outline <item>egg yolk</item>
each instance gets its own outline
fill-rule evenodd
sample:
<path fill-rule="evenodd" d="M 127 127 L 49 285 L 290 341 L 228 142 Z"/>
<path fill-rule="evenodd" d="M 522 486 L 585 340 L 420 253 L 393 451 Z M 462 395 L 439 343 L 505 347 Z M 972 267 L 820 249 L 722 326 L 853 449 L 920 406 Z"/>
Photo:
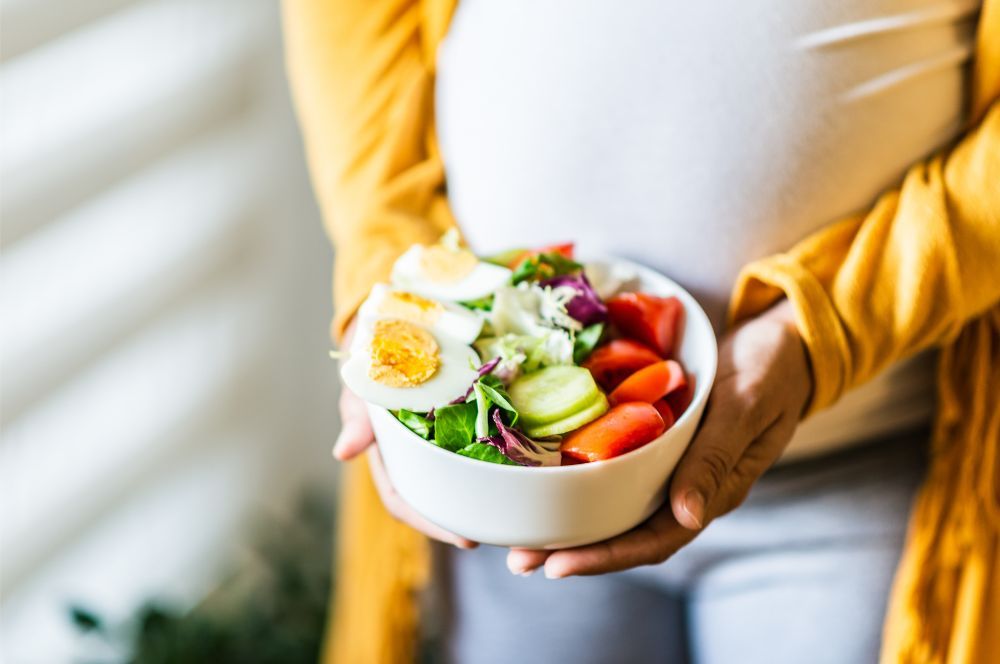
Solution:
<path fill-rule="evenodd" d="M 371 362 L 369 370 L 369 377 L 376 382 L 391 387 L 413 387 L 421 384 L 433 377 L 440 365 L 438 344 L 430 333 L 413 323 L 401 320 L 379 320 L 374 325 L 371 346 Z"/>
<path fill-rule="evenodd" d="M 413 322 L 426 327 L 434 324 L 440 317 L 443 312 L 444 308 L 440 303 L 409 292 L 395 291 L 387 293 L 379 306 L 379 313 L 384 316 Z"/>
<path fill-rule="evenodd" d="M 453 249 L 440 245 L 434 245 L 424 248 L 420 258 L 421 269 L 428 280 L 439 283 L 453 283 L 459 281 L 471 273 L 479 262 L 476 256 L 471 252 L 465 249 Z"/>

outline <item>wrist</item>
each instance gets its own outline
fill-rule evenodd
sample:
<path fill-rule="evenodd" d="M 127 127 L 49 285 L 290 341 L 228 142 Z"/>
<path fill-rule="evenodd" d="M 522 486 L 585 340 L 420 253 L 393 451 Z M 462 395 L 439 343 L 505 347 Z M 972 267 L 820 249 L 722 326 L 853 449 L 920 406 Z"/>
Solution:
<path fill-rule="evenodd" d="M 790 300 L 783 298 L 761 314 L 760 318 L 766 319 L 780 324 L 792 331 L 799 337 L 799 333 L 794 308 Z"/>
<path fill-rule="evenodd" d="M 800 415 L 804 414 L 811 400 L 814 387 L 814 380 L 811 361 L 807 347 L 798 327 L 795 310 L 790 300 L 782 299 L 762 314 L 760 318 L 768 321 L 772 324 L 781 327 L 781 342 L 787 350 L 783 354 L 787 362 L 796 368 L 793 378 L 797 376 L 798 380 L 794 380 L 793 384 L 798 384 L 804 396 L 804 401 Z"/>

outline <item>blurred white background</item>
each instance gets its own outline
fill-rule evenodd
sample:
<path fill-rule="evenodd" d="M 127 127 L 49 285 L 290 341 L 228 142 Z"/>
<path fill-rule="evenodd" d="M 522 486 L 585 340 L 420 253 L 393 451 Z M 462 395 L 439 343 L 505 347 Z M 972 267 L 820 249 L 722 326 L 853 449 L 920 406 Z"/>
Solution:
<path fill-rule="evenodd" d="M 266 0 L 3 0 L 0 39 L 2 254 L 0 261 L 0 427 L 0 660 L 13 663 L 70 661 L 82 645 L 65 615 L 69 602 L 85 602 L 108 617 L 124 616 L 152 596 L 193 604 L 218 580 L 220 566 L 238 554 L 256 517 L 285 510 L 304 484 L 332 487 L 333 463 L 329 455 L 334 419 L 334 364 L 328 359 L 329 251 L 309 189 L 282 68 L 278 6 Z"/>

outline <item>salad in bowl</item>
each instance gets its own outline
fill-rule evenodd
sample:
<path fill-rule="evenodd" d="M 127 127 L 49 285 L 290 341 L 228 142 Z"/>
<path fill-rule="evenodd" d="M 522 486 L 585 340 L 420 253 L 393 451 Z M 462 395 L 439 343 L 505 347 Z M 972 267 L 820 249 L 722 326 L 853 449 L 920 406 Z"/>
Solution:
<path fill-rule="evenodd" d="M 342 372 L 346 386 L 371 404 L 383 407 L 420 438 L 447 451 L 485 462 L 530 467 L 544 467 L 607 460 L 645 445 L 670 428 L 690 403 L 694 384 L 675 357 L 685 312 L 679 299 L 629 290 L 629 281 L 599 272 L 598 291 L 583 264 L 574 261 L 572 245 L 515 251 L 482 261 L 460 245 L 452 234 L 434 246 L 413 245 L 394 265 L 391 284 L 377 284 L 358 311 L 358 330 Z"/>
<path fill-rule="evenodd" d="M 579 263 L 570 244 L 510 251 L 486 258 L 475 256 L 451 231 L 435 245 L 414 245 L 395 262 L 389 283 L 375 285 L 357 313 L 356 332 L 340 369 L 345 386 L 366 402 L 389 479 L 402 498 L 431 521 L 472 540 L 504 545 L 548 547 L 582 544 L 622 532 L 648 516 L 662 500 L 666 481 L 694 432 L 715 373 L 715 341 L 711 326 L 694 299 L 666 277 L 622 260 Z"/>

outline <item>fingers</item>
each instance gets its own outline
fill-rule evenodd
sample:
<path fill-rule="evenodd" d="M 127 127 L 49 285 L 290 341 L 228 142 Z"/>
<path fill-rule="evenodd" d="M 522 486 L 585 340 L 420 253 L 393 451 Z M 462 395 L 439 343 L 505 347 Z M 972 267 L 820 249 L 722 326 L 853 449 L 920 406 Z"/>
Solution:
<path fill-rule="evenodd" d="M 477 543 L 450 532 L 430 522 L 415 511 L 396 493 L 389 480 L 377 447 L 373 445 L 374 435 L 364 401 L 343 386 L 339 403 L 342 422 L 342 428 L 334 445 L 333 452 L 334 457 L 342 461 L 349 460 L 367 450 L 371 476 L 384 506 L 393 517 L 433 539 L 466 549 L 476 548 Z M 349 346 L 354 333 L 354 322 L 345 333 L 343 346 Z"/>
<path fill-rule="evenodd" d="M 756 479 L 772 465 L 788 444 L 811 390 L 811 379 L 802 343 L 786 310 L 777 309 L 771 317 L 752 320 L 728 335 L 720 347 L 719 368 L 701 427 L 678 465 L 671 482 L 669 500 L 650 520 L 627 533 L 592 545 L 550 552 L 513 550 L 508 554 L 508 567 L 517 574 L 543 565 L 547 578 L 609 573 L 644 565 L 661 563 L 694 538 L 711 520 L 736 508 L 745 498 Z"/>
<path fill-rule="evenodd" d="M 771 400 L 762 399 L 759 386 L 741 385 L 742 379 L 737 373 L 716 384 L 713 389 L 703 423 L 676 468 L 672 479 L 669 499 L 677 522 L 686 528 L 697 530 L 703 528 L 706 523 L 707 507 L 711 505 L 726 479 L 753 441 L 781 415 Z"/>
<path fill-rule="evenodd" d="M 555 579 L 571 576 L 604 574 L 663 562 L 696 537 L 700 531 L 679 522 L 674 505 L 669 503 L 658 510 L 647 522 L 628 532 L 606 541 L 587 546 L 550 552 L 526 552 L 532 554 L 547 554 L 544 560 L 545 577 Z M 733 509 L 743 501 L 757 477 L 770 465 L 784 447 L 794 430 L 795 418 L 783 418 L 765 431 L 747 450 L 726 475 L 720 487 L 703 509 L 702 524 Z M 535 562 L 538 558 L 517 557 L 517 563 Z M 512 567 L 513 550 L 508 557 L 508 567 Z"/>
<path fill-rule="evenodd" d="M 450 532 L 432 523 L 420 515 L 407 505 L 396 492 L 390 483 L 378 450 L 377 446 L 370 446 L 368 450 L 368 459 L 372 477 L 383 504 L 393 517 L 433 539 L 454 545 L 459 548 L 468 549 L 475 548 L 479 544 Z"/>
<path fill-rule="evenodd" d="M 348 460 L 356 456 L 366 449 L 374 440 L 374 436 L 369 419 L 365 402 L 343 385 L 339 403 L 342 427 L 333 448 L 333 456 L 337 459 L 343 461 Z M 353 320 L 345 331 L 342 347 L 350 347 L 355 331 L 355 324 Z"/>
<path fill-rule="evenodd" d="M 374 436 L 364 402 L 344 387 L 340 400 L 340 409 L 342 421 L 342 428 L 334 445 L 333 452 L 334 457 L 342 461 L 350 459 L 356 456 L 366 449 L 374 440 Z"/>
<path fill-rule="evenodd" d="M 664 506 L 650 520 L 636 528 L 612 539 L 586 546 L 552 552 L 545 561 L 544 571 L 547 578 L 557 579 L 577 575 L 594 575 L 620 571 L 643 565 L 659 564 L 667 559 L 681 547 L 695 537 L 696 533 L 679 526 L 673 517 L 669 506 Z"/>
<path fill-rule="evenodd" d="M 745 433 L 738 430 L 731 423 L 710 412 L 703 427 L 691 443 L 677 467 L 672 481 L 669 500 L 677 522 L 686 528 L 697 530 L 705 527 L 706 509 L 738 461 L 751 440 Z"/>
<path fill-rule="evenodd" d="M 670 500 L 676 520 L 686 528 L 699 529 L 706 524 L 716 497 L 727 478 L 753 443 L 755 455 L 768 462 L 761 467 L 760 473 L 776 459 L 790 437 L 771 433 L 766 439 L 778 441 L 773 445 L 761 445 L 758 440 L 779 421 L 787 422 L 781 432 L 793 431 L 811 390 L 811 382 L 802 342 L 794 327 L 794 317 L 787 303 L 773 308 L 769 313 L 738 328 L 724 339 L 719 351 L 719 376 L 712 390 L 702 425 L 676 469 L 671 483 Z"/>
<path fill-rule="evenodd" d="M 551 552 L 543 550 L 537 550 L 518 548 L 512 548 L 507 555 L 507 566 L 511 573 L 517 575 L 526 576 L 532 573 L 539 567 L 543 565 Z"/>
<path fill-rule="evenodd" d="M 697 536 L 698 532 L 677 521 L 672 504 L 663 507 L 645 523 L 624 534 L 606 541 L 586 546 L 556 551 L 513 549 L 508 553 L 507 564 L 512 573 L 526 575 L 543 565 L 546 578 L 556 579 L 570 576 L 604 574 L 642 566 L 662 563 Z M 739 459 L 726 474 L 719 488 L 713 495 L 712 501 L 705 506 L 705 522 L 734 508 L 742 502 L 756 478 L 777 458 L 794 431 L 796 421 L 795 417 L 782 417 L 751 443 Z"/>

